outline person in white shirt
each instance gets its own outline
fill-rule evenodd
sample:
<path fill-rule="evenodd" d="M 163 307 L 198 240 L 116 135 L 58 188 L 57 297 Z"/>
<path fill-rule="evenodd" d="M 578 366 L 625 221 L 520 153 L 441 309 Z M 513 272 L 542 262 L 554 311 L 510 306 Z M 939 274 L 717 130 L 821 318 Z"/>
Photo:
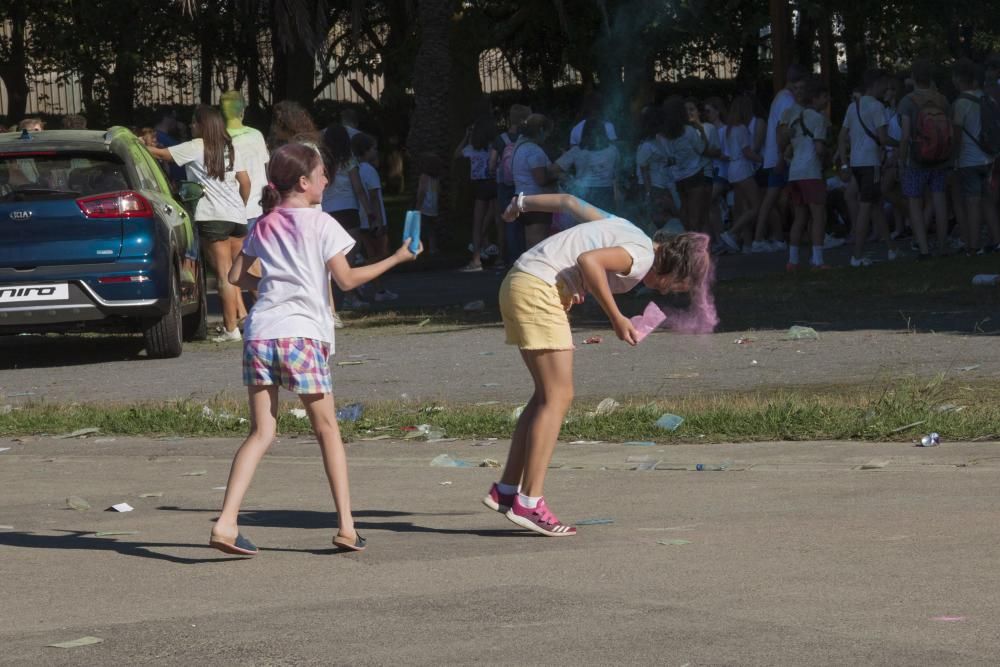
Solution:
<path fill-rule="evenodd" d="M 734 209 L 735 219 L 729 229 L 721 234 L 720 238 L 734 253 L 742 248 L 746 252 L 751 251 L 751 244 L 761 202 L 760 188 L 756 176 L 755 165 L 761 161 L 761 157 L 753 148 L 753 135 L 748 127 L 754 120 L 754 103 L 750 95 L 743 95 L 732 101 L 725 136 L 725 144 L 730 160 L 727 176 L 734 192 Z"/>
<path fill-rule="evenodd" d="M 498 482 L 492 485 L 482 503 L 523 527 L 550 537 L 573 536 L 577 528 L 560 521 L 546 504 L 543 491 L 546 474 L 566 414 L 572 404 L 574 343 L 567 312 L 589 293 L 607 314 L 617 337 L 633 346 L 641 339 L 633 322 L 620 311 L 613 295 L 624 293 L 641 283 L 662 293 L 690 291 L 692 305 L 710 302 L 712 263 L 708 250 L 708 238 L 703 234 L 682 233 L 662 243 L 653 242 L 643 231 L 629 221 L 611 216 L 569 194 L 513 197 L 504 214 L 507 220 L 532 211 L 557 212 L 573 217 L 578 224 L 548 238 L 524 253 L 506 276 L 498 294 L 507 345 L 515 345 L 534 382 L 534 392 L 518 419 L 504 470 Z M 717 322 L 713 311 L 703 330 L 712 330 Z"/>
<path fill-rule="evenodd" d="M 603 98 L 599 92 L 590 92 L 585 97 L 579 115 L 580 119 L 570 132 L 569 141 L 570 148 L 580 144 L 585 121 L 590 120 L 597 122 L 599 126 L 603 126 L 608 141 L 613 142 L 618 140 L 614 124 L 604 118 Z"/>
<path fill-rule="evenodd" d="M 376 214 L 374 219 L 362 219 L 361 238 L 364 245 L 367 263 L 379 262 L 389 256 L 388 223 L 382 193 L 382 184 L 377 169 L 379 156 L 376 142 L 370 135 L 358 131 L 351 140 L 352 151 L 359 161 L 359 175 L 367 195 Z M 376 302 L 394 301 L 398 298 L 397 294 L 385 288 L 380 277 L 373 280 L 376 292 L 374 297 Z"/>
<path fill-rule="evenodd" d="M 826 218 L 826 185 L 823 179 L 823 161 L 829 124 L 823 113 L 829 102 L 828 89 L 818 77 L 810 76 L 806 80 L 798 103 L 786 109 L 779 124 L 778 137 L 779 149 L 791 155 L 788 172 L 790 199 L 794 207 L 794 219 L 789 236 L 789 258 L 785 270 L 794 271 L 799 268 L 799 252 L 806 220 L 810 218 L 810 237 L 812 249 L 810 264 L 814 269 L 828 268 L 824 263 L 823 252 Z"/>
<path fill-rule="evenodd" d="M 222 303 L 224 332 L 214 341 L 223 342 L 240 340 L 239 319 L 240 292 L 223 280 L 233 262 L 229 238 L 243 238 L 247 232 L 246 206 L 251 194 L 251 183 L 249 175 L 226 129 L 222 114 L 215 108 L 200 104 L 195 110 L 192 125 L 193 140 L 166 148 L 146 147 L 154 158 L 185 167 L 187 178 L 201 185 L 204 193 L 195 208 L 195 222 L 206 257 L 219 279 L 218 292 Z"/>
<path fill-rule="evenodd" d="M 710 197 L 708 234 L 716 241 L 712 251 L 718 254 L 728 251 L 728 247 L 722 244 L 720 237 L 723 231 L 723 212 L 728 218 L 727 194 L 729 190 L 728 172 L 730 159 L 726 149 L 725 136 L 726 126 L 724 120 L 726 113 L 724 102 L 718 97 L 710 97 L 704 102 L 702 111 L 705 122 L 703 128 L 709 140 L 710 145 L 719 155 L 712 160 L 712 177 L 713 183 Z"/>
<path fill-rule="evenodd" d="M 711 176 L 705 176 L 711 165 L 710 146 L 703 132 L 689 124 L 685 101 L 678 96 L 672 96 L 663 102 L 664 123 L 663 134 L 661 143 L 673 167 L 677 190 L 680 194 L 682 206 L 682 218 L 686 231 L 702 231 L 707 227 L 711 190 Z"/>
<path fill-rule="evenodd" d="M 797 90 L 801 87 L 807 72 L 803 65 L 793 64 L 788 67 L 786 78 L 786 87 L 777 93 L 769 109 L 763 153 L 763 179 L 766 175 L 766 189 L 758 213 L 752 248 L 752 252 L 766 252 L 783 251 L 787 247 L 783 240 L 784 220 L 786 216 L 785 201 L 780 197 L 787 183 L 787 166 L 777 144 L 777 129 L 783 112 L 795 103 Z M 767 242 L 765 237 L 769 224 L 773 241 Z"/>
<path fill-rule="evenodd" d="M 495 205 L 497 190 L 495 175 L 490 173 L 490 145 L 497 133 L 496 123 L 491 114 L 481 114 L 472 125 L 467 128 L 464 136 L 454 152 L 454 159 L 467 159 L 469 163 L 469 176 L 474 202 L 473 207 L 471 257 L 469 263 L 460 270 L 466 272 L 482 271 L 481 257 L 486 245 L 486 233 L 488 225 L 496 220 L 493 211 Z M 503 236 L 498 226 L 498 243 L 503 245 Z"/>
<path fill-rule="evenodd" d="M 850 266 L 859 267 L 871 265 L 871 261 L 862 255 L 869 230 L 869 222 L 873 220 L 879 235 L 889 246 L 888 257 L 890 261 L 896 258 L 895 242 L 890 238 L 882 207 L 881 175 L 883 155 L 883 147 L 898 144 L 889 137 L 884 108 L 881 102 L 887 83 L 884 73 L 877 69 L 869 69 L 864 75 L 865 94 L 847 107 L 838 142 L 838 153 L 842 160 L 847 160 L 859 188 L 860 202 L 853 230 L 855 246 Z"/>
<path fill-rule="evenodd" d="M 329 358 L 334 351 L 334 329 L 329 300 L 330 275 L 344 291 L 374 279 L 394 266 L 415 259 L 407 238 L 395 254 L 374 264 L 352 268 L 346 256 L 356 243 L 340 224 L 313 206 L 321 202 L 327 181 L 323 160 L 315 148 L 294 142 L 276 150 L 268 167 L 269 182 L 262 197 L 263 215 L 248 235 L 227 277 L 233 286 L 257 290 L 259 295 L 247 319 L 243 356 L 243 382 L 247 387 L 250 412 L 250 432 L 234 456 L 225 492 L 222 510 L 211 531 L 209 545 L 226 553 L 253 556 L 259 549 L 239 531 L 238 518 L 241 504 L 258 465 L 275 438 L 280 386 L 296 394 L 303 404 L 318 441 L 337 513 L 338 529 L 332 540 L 334 546 L 346 550 L 363 551 L 367 541 L 358 534 L 352 516 L 346 455 L 336 417 Z M 259 279 L 247 270 L 257 259 L 262 269 Z"/>
<path fill-rule="evenodd" d="M 637 181 L 643 190 L 650 220 L 656 229 L 660 228 L 671 218 L 679 217 L 680 201 L 675 188 L 673 175 L 669 162 L 669 158 L 659 139 L 663 126 L 663 114 L 659 107 L 651 106 L 643 109 L 641 117 L 640 140 L 636 152 L 636 171 Z"/>
<path fill-rule="evenodd" d="M 554 193 L 557 180 L 549 168 L 551 161 L 541 145 L 547 138 L 552 126 L 551 121 L 543 115 L 535 113 L 529 116 L 522 126 L 521 132 L 512 154 L 511 165 L 515 187 L 515 192 L 527 195 Z M 529 249 L 546 237 L 552 222 L 552 212 L 540 211 L 531 211 L 517 217 L 524 225 L 525 245 Z"/>
<path fill-rule="evenodd" d="M 619 184 L 619 175 L 621 158 L 617 147 L 609 141 L 598 121 L 585 121 L 579 144 L 570 148 L 550 166 L 556 176 L 572 173 L 573 179 L 567 191 L 579 196 L 593 205 L 609 213 L 616 211 L 621 205 L 622 195 Z"/>
<path fill-rule="evenodd" d="M 966 212 L 966 236 L 968 240 L 968 252 L 987 252 L 1000 251 L 1000 221 L 998 217 L 998 191 L 990 185 L 997 155 L 991 154 L 981 142 L 982 114 L 983 105 L 987 102 L 974 62 L 961 58 L 953 67 L 952 74 L 953 81 L 960 93 L 953 105 L 953 114 L 956 166 Z M 980 250 L 980 229 L 984 218 L 992 238 L 993 245 Z"/>

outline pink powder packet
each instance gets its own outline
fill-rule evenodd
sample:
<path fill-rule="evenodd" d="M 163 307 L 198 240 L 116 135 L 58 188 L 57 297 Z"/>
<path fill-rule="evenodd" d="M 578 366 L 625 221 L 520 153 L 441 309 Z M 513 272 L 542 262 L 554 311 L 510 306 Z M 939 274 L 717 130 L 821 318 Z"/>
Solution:
<path fill-rule="evenodd" d="M 641 341 L 653 331 L 663 324 L 666 319 L 665 313 L 653 302 L 649 302 L 646 307 L 642 315 L 632 317 L 630 320 L 635 328 L 637 333 L 637 341 Z"/>

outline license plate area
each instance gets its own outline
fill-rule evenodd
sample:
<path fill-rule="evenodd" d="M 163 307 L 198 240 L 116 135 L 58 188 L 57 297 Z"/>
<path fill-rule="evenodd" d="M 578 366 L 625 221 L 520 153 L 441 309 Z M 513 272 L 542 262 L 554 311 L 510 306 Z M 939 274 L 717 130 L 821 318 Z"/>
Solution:
<path fill-rule="evenodd" d="M 18 305 L 45 302 L 64 302 L 70 300 L 69 287 L 67 283 L 49 283 L 47 284 L 0 284 L 0 306 Z"/>

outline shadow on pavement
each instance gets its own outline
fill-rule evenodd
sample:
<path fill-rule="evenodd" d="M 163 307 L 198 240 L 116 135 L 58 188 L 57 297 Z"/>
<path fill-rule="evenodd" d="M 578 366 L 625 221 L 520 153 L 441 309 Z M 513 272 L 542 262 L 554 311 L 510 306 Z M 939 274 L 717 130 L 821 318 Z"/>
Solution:
<path fill-rule="evenodd" d="M 76 335 L 31 335 L 29 336 L 8 336 L 0 337 L 0 370 L 60 367 L 117 361 L 140 360 L 139 352 L 145 347 L 142 337 L 123 335 L 80 336 Z"/>
<path fill-rule="evenodd" d="M 182 543 L 130 542 L 107 537 L 96 537 L 92 531 L 62 531 L 65 535 L 44 535 L 20 532 L 0 532 L 0 546 L 5 546 L 35 549 L 84 550 L 115 552 L 119 554 L 188 565 L 221 562 L 246 559 L 241 557 L 189 558 L 154 551 L 151 549 L 170 548 L 191 548 L 205 550 L 209 549 L 208 545 Z"/>
<path fill-rule="evenodd" d="M 366 519 L 409 517 L 456 517 L 475 516 L 480 512 L 456 512 L 422 513 L 387 510 L 364 510 L 354 512 L 355 524 L 360 533 L 366 530 L 382 530 L 401 533 L 429 533 L 455 535 L 474 535 L 484 537 L 524 536 L 528 531 L 514 528 L 496 529 L 452 529 L 428 527 L 404 521 L 371 521 Z M 335 529 L 337 525 L 337 513 L 308 510 L 249 510 L 240 513 L 239 522 L 241 526 L 310 529 Z M 173 506 L 160 506 L 157 510 L 191 513 L 197 512 L 218 514 L 218 509 L 184 508 Z M 260 550 L 317 553 L 325 553 L 336 550 L 327 549 L 323 550 L 285 548 L 265 549 Z"/>

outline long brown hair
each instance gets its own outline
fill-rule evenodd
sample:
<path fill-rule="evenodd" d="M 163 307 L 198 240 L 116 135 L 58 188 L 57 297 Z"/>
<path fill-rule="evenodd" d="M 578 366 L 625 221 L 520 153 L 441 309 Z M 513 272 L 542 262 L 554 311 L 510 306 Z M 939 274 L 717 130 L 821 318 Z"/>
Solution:
<path fill-rule="evenodd" d="M 196 107 L 194 113 L 194 121 L 197 125 L 204 145 L 204 162 L 207 175 L 211 178 L 218 180 L 224 180 L 226 171 L 233 168 L 235 157 L 235 150 L 221 113 L 213 107 L 201 104 Z"/>

